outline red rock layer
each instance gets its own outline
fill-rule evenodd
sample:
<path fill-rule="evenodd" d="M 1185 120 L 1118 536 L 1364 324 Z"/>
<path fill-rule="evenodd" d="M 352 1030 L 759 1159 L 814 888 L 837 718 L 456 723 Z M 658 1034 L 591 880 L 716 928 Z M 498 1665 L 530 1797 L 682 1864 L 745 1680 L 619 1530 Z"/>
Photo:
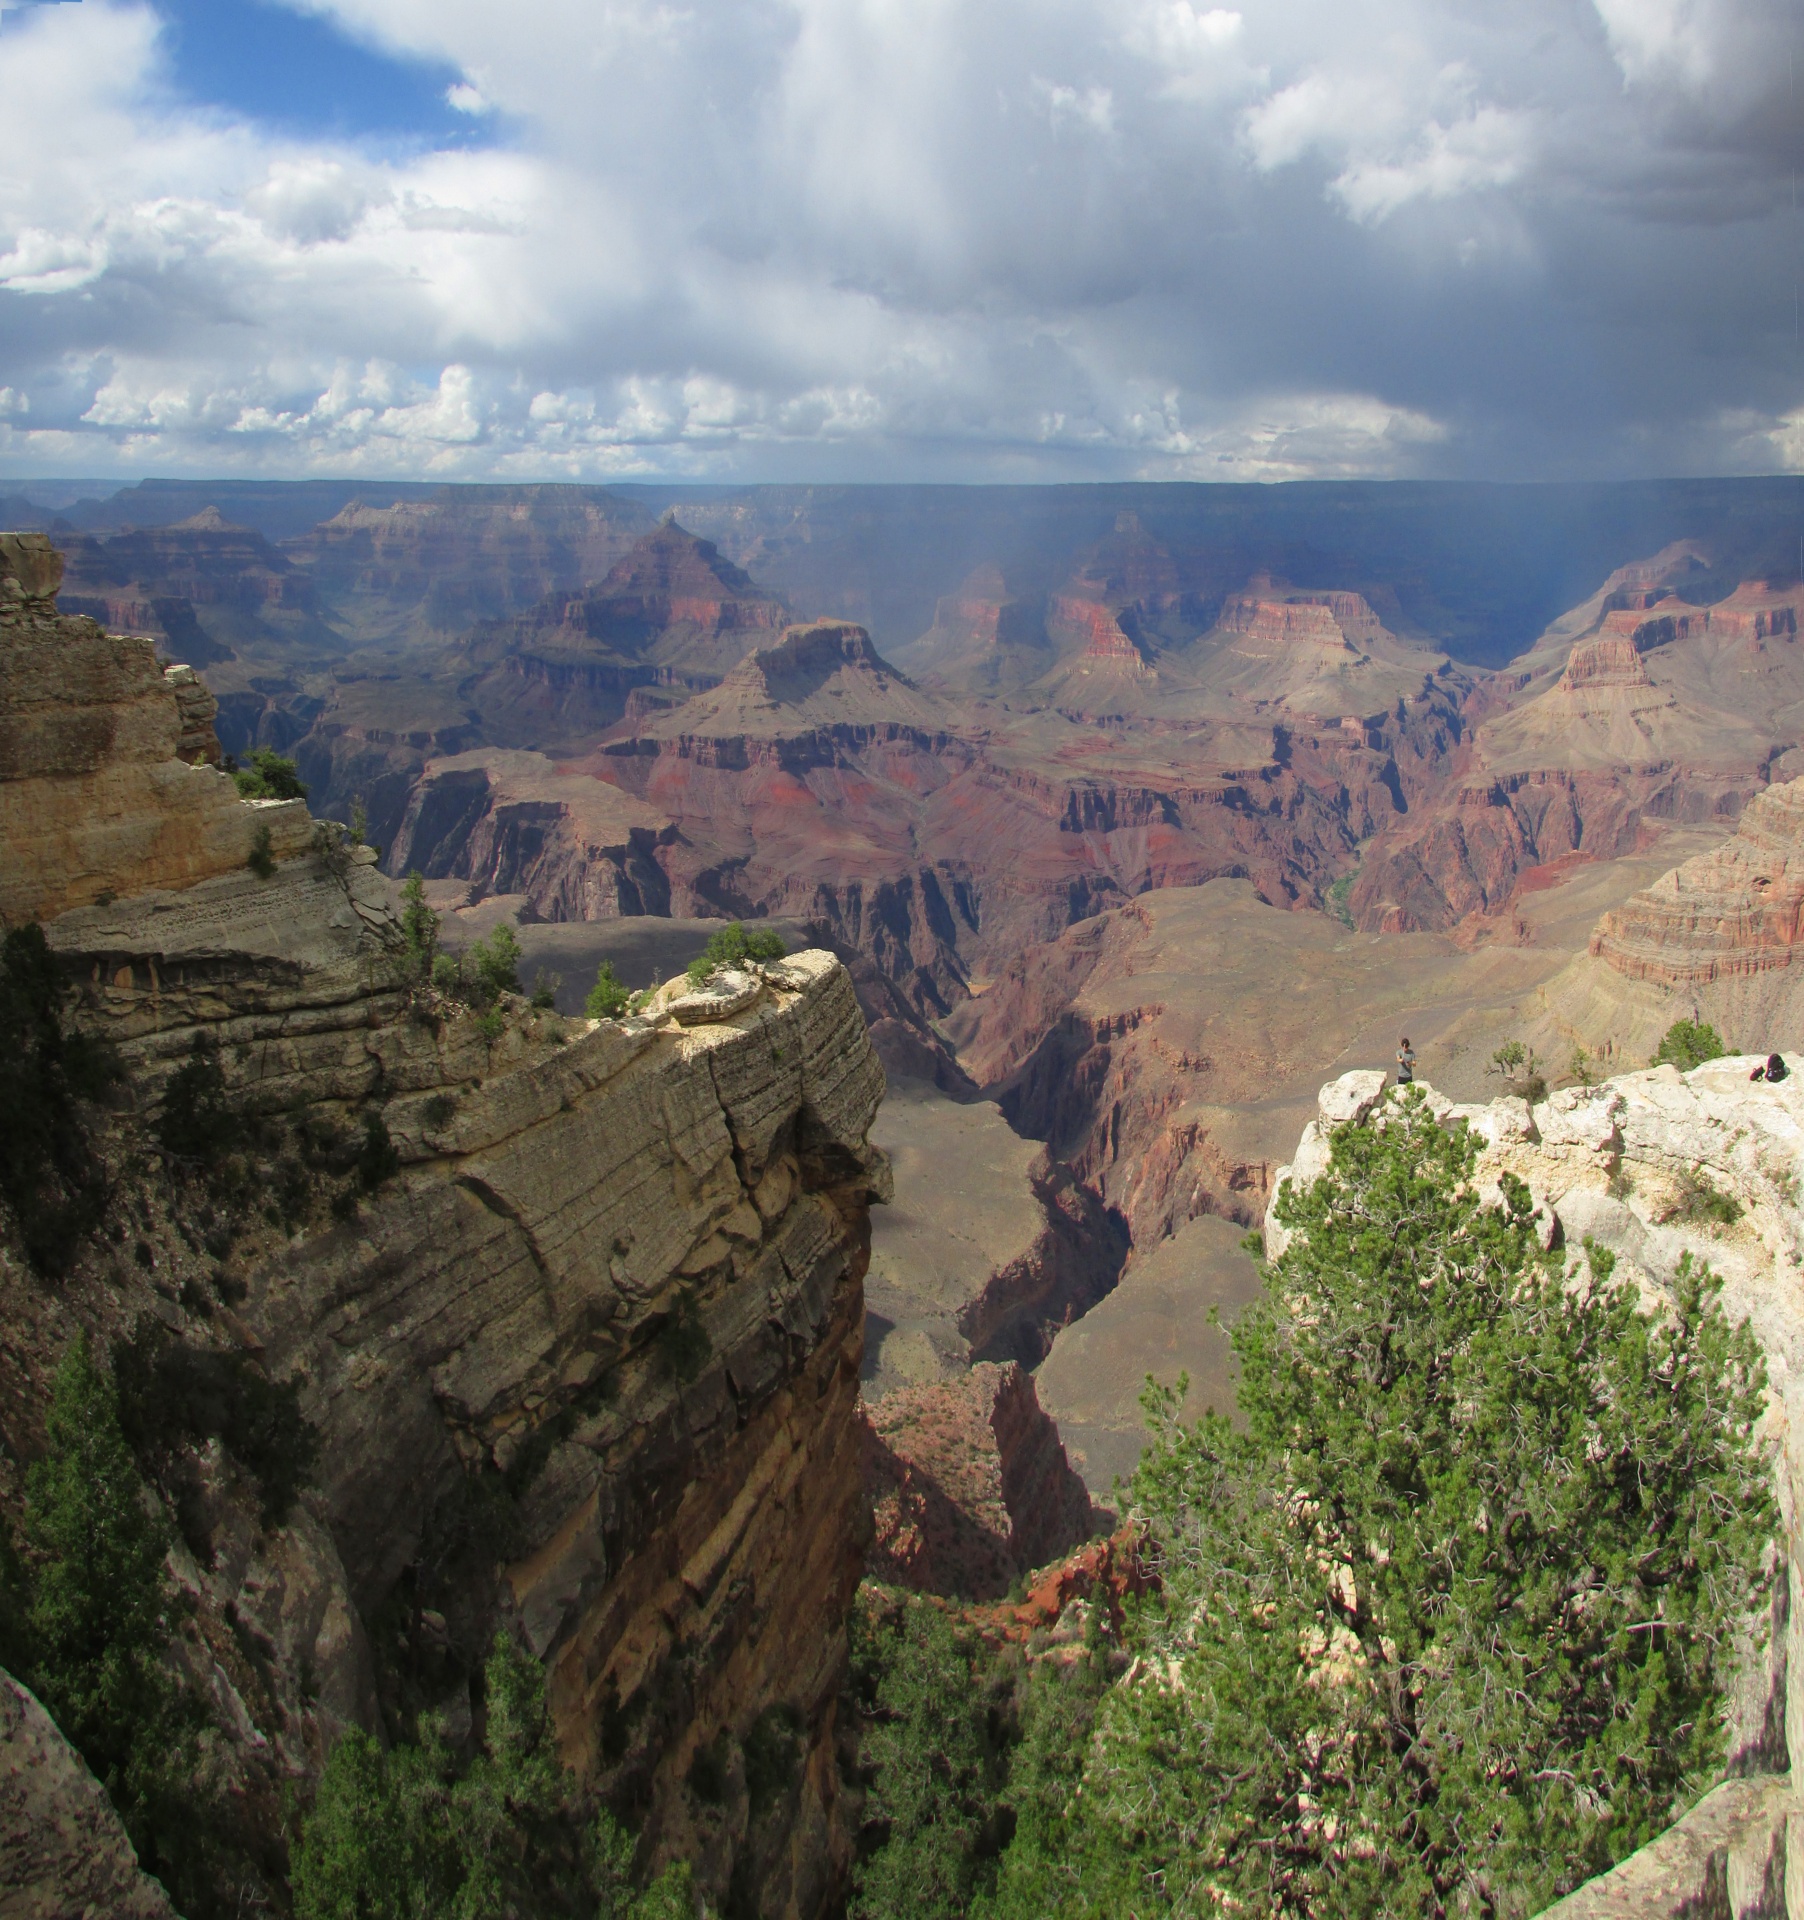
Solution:
<path fill-rule="evenodd" d="M 1299 593 L 1250 591 L 1228 597 L 1217 620 L 1218 629 L 1242 635 L 1253 645 L 1274 650 L 1313 646 L 1352 652 L 1354 639 L 1368 639 L 1383 629 L 1377 615 L 1362 595 L 1348 592 Z"/>
<path fill-rule="evenodd" d="M 1063 1554 L 1092 1531 L 1090 1495 L 1068 1463 L 1055 1425 L 1040 1408 L 1031 1377 L 1016 1364 L 979 1364 L 959 1379 L 894 1392 L 866 1410 L 865 1482 L 875 1517 L 875 1538 L 867 1564 L 871 1577 L 913 1589 L 975 1599 L 1000 1598 L 1023 1573 Z"/>
<path fill-rule="evenodd" d="M 1678 987 L 1752 975 L 1792 966 L 1804 927 L 1804 780 L 1769 789 L 1749 804 L 1733 837 L 1680 866 L 1603 918 L 1591 939 L 1590 951 L 1623 976 Z"/>

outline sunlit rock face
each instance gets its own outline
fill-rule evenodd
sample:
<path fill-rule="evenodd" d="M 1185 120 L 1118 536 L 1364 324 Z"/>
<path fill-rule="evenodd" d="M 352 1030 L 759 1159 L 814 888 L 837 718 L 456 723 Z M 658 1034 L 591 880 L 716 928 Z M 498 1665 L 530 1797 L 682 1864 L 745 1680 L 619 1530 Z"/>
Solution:
<path fill-rule="evenodd" d="M 1793 1784 L 1792 1765 L 1804 1735 L 1804 1301 L 1804 1056 L 1794 1054 L 1780 1083 L 1752 1078 L 1767 1056 L 1727 1056 L 1683 1074 L 1668 1065 L 1554 1093 L 1534 1106 L 1519 1097 L 1461 1106 L 1419 1082 L 1421 1096 L 1444 1125 L 1466 1124 L 1481 1143 L 1473 1178 L 1479 1193 L 1496 1193 L 1505 1172 L 1524 1180 L 1540 1212 L 1544 1241 L 1577 1255 L 1587 1241 L 1616 1254 L 1616 1275 L 1636 1283 L 1649 1310 L 1658 1312 L 1687 1253 L 1721 1275 L 1724 1312 L 1749 1324 L 1767 1357 L 1770 1398 L 1766 1423 L 1789 1572 L 1775 1593 L 1765 1646 L 1746 1652 L 1730 1707 L 1730 1778 L 1660 1839 L 1550 1911 L 1567 1920 L 1642 1920 L 1707 1913 L 1743 1916 L 1798 1914 L 1785 1893 L 1804 1868 L 1796 1834 L 1804 1804 Z M 1306 1126 L 1292 1162 L 1277 1173 L 1265 1225 L 1267 1256 L 1281 1254 L 1289 1235 L 1275 1217 L 1278 1196 L 1289 1183 L 1307 1184 L 1327 1167 L 1334 1131 L 1395 1098 L 1377 1072 L 1353 1072 L 1322 1088 L 1318 1116 Z M 1700 1176 L 1742 1209 L 1732 1225 L 1686 1220 L 1679 1207 L 1686 1183 Z"/>

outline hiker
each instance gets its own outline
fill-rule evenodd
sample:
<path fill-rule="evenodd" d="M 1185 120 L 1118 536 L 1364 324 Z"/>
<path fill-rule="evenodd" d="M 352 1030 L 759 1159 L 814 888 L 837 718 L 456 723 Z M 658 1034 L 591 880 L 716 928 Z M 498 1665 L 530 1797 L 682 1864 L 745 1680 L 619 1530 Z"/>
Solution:
<path fill-rule="evenodd" d="M 1750 1081 L 1780 1082 L 1788 1076 L 1788 1069 L 1781 1055 L 1775 1052 L 1769 1055 L 1764 1067 L 1757 1065 L 1750 1075 Z"/>
<path fill-rule="evenodd" d="M 1414 1077 L 1415 1057 L 1408 1037 L 1404 1036 L 1400 1039 L 1396 1062 L 1397 1085 L 1402 1086 L 1412 1084 Z"/>

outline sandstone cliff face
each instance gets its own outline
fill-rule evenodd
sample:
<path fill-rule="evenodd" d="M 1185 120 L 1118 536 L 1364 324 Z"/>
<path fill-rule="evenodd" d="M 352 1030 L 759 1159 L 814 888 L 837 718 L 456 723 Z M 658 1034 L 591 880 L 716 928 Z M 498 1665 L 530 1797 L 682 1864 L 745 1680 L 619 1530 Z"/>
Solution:
<path fill-rule="evenodd" d="M 1768 789 L 1745 808 L 1735 833 L 1711 851 L 1681 865 L 1604 917 L 1590 943 L 1590 952 L 1626 978 L 1695 989 L 1721 981 L 1789 971 L 1804 925 L 1804 779 Z"/>
<path fill-rule="evenodd" d="M 311 843 L 312 828 L 301 803 L 242 804 L 229 778 L 206 763 L 208 715 L 157 666 L 153 641 L 107 634 L 94 621 L 59 617 L 54 609 L 62 559 L 44 535 L 0 535 L 0 642 L 8 668 L 0 689 L 0 839 L 9 854 L 0 874 L 0 917 L 10 921 L 46 917 L 107 895 L 159 886 L 183 886 L 244 866 L 259 828 L 267 828 L 276 854 L 292 853 Z M 179 757 L 184 745 L 203 765 Z"/>
<path fill-rule="evenodd" d="M 1803 1802 L 1791 1768 L 1804 1746 L 1804 1550 L 1800 1498 L 1804 1483 L 1804 1212 L 1798 1183 L 1804 1170 L 1804 1059 L 1791 1059 L 1792 1077 L 1777 1085 L 1749 1082 L 1756 1056 L 1733 1056 L 1682 1074 L 1668 1066 L 1558 1093 L 1532 1108 L 1519 1098 L 1463 1107 L 1424 1087 L 1429 1104 L 1446 1123 L 1467 1122 L 1483 1143 L 1474 1177 L 1482 1193 L 1507 1170 L 1525 1181 L 1543 1213 L 1546 1233 L 1574 1252 L 1588 1239 L 1618 1255 L 1617 1275 L 1632 1279 L 1656 1309 L 1686 1253 L 1706 1262 L 1723 1278 L 1723 1307 L 1732 1320 L 1746 1319 L 1766 1354 L 1771 1398 L 1767 1426 L 1786 1538 L 1787 1577 L 1776 1594 L 1768 1643 L 1747 1657 L 1731 1716 L 1731 1779 L 1660 1840 L 1553 1910 L 1565 1920 L 1646 1920 L 1717 1912 L 1735 1917 L 1804 1914 Z M 1273 1187 L 1312 1180 L 1326 1165 L 1332 1131 L 1383 1099 L 1385 1075 L 1354 1071 L 1321 1090 L 1319 1109 Z M 1699 1171 L 1745 1210 L 1731 1227 L 1688 1224 L 1674 1211 L 1683 1178 Z M 1287 1235 L 1268 1211 L 1264 1230 L 1268 1255 L 1281 1251 Z"/>
<path fill-rule="evenodd" d="M 863 1527 L 856 1403 L 870 1201 L 887 1183 L 865 1136 L 883 1087 L 848 976 L 828 954 L 804 953 L 711 996 L 621 1023 L 566 1023 L 513 1002 L 499 1033 L 403 984 L 389 894 L 366 853 L 315 835 L 302 807 L 269 879 L 245 866 L 253 809 L 215 771 L 178 762 L 178 688 L 94 628 L 54 615 L 52 564 L 34 548 L 7 548 L 15 590 L 0 640 L 37 698 L 3 736 L 30 756 L 0 791 L 24 790 L 39 837 L 9 842 L 7 917 L 41 916 L 85 1025 L 116 1042 L 138 1110 L 120 1119 L 122 1156 L 198 1040 L 211 1045 L 243 1134 L 280 1142 L 301 1189 L 289 1212 L 246 1213 L 213 1256 L 154 1180 L 139 1197 L 142 1257 L 121 1260 L 104 1241 L 63 1296 L 11 1269 L 1 1397 L 9 1445 L 29 1457 L 46 1374 L 75 1314 L 109 1336 L 145 1311 L 186 1343 L 248 1351 L 273 1378 L 295 1380 L 321 1441 L 317 1484 L 286 1527 L 260 1528 L 225 1463 L 202 1461 L 204 1549 L 178 1562 L 198 1617 L 182 1655 L 231 1722 L 230 1734 L 274 1818 L 282 1779 L 307 1781 L 339 1725 L 375 1722 L 397 1630 L 416 1674 L 468 1723 L 467 1675 L 498 1619 L 511 1619 L 546 1663 L 559 1748 L 584 1782 L 641 1823 L 643 1860 L 691 1857 L 709 1894 L 773 1916 L 823 1913 L 849 1857 L 838 1801 L 834 1716 Z M 127 781 L 139 828 L 153 848 L 191 780 L 217 857 L 136 867 L 120 852 L 77 907 L 58 860 L 92 780 Z M 330 1211 L 306 1190 L 302 1152 L 379 1120 L 400 1164 L 378 1187 Z M 751 1804 L 736 1744 L 777 1711 L 804 1729 L 803 1758 L 786 1787 Z M 56 649 L 106 668 L 78 726 L 57 728 Z M 691 1762 L 703 1746 L 730 1753 L 725 1798 L 691 1790 Z M 234 1669 L 225 1621 L 260 1637 L 263 1679 Z"/>

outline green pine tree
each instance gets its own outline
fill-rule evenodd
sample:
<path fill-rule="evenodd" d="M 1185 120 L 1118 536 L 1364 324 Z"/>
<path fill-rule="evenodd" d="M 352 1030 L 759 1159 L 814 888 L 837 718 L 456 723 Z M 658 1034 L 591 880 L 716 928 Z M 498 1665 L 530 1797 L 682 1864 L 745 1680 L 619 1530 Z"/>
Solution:
<path fill-rule="evenodd" d="M 1764 1367 L 1748 1330 L 1727 1325 L 1710 1274 L 1685 1263 L 1664 1317 L 1647 1317 L 1600 1249 L 1578 1275 L 1540 1250 L 1526 1189 L 1507 1180 L 1504 1206 L 1484 1208 L 1471 1188 L 1475 1141 L 1434 1123 L 1418 1093 L 1335 1135 L 1328 1173 L 1277 1210 L 1294 1237 L 1234 1332 L 1243 1430 L 1214 1415 L 1185 1426 L 1176 1393 L 1148 1390 L 1154 1440 L 1134 1480 L 1133 1498 L 1162 1554 L 1164 1592 L 1131 1620 L 1132 1676 L 1102 1696 L 1092 1738 L 1026 1804 L 987 1917 L 1241 1910 L 1281 1916 L 1525 1915 L 1647 1841 L 1710 1783 L 1724 1756 L 1724 1659 L 1759 1597 L 1777 1518 L 1754 1429 L 1764 1403 Z"/>
<path fill-rule="evenodd" d="M 23 1624 L 29 1684 L 111 1796 L 147 1865 L 183 1857 L 182 1802 L 192 1786 L 192 1726 L 163 1663 L 172 1597 L 163 1570 L 169 1535 L 159 1507 L 152 1501 L 121 1431 L 113 1383 L 95 1364 L 85 1333 L 76 1335 L 56 1373 L 47 1428 L 47 1452 L 27 1475 L 26 1536 L 34 1560 Z"/>

